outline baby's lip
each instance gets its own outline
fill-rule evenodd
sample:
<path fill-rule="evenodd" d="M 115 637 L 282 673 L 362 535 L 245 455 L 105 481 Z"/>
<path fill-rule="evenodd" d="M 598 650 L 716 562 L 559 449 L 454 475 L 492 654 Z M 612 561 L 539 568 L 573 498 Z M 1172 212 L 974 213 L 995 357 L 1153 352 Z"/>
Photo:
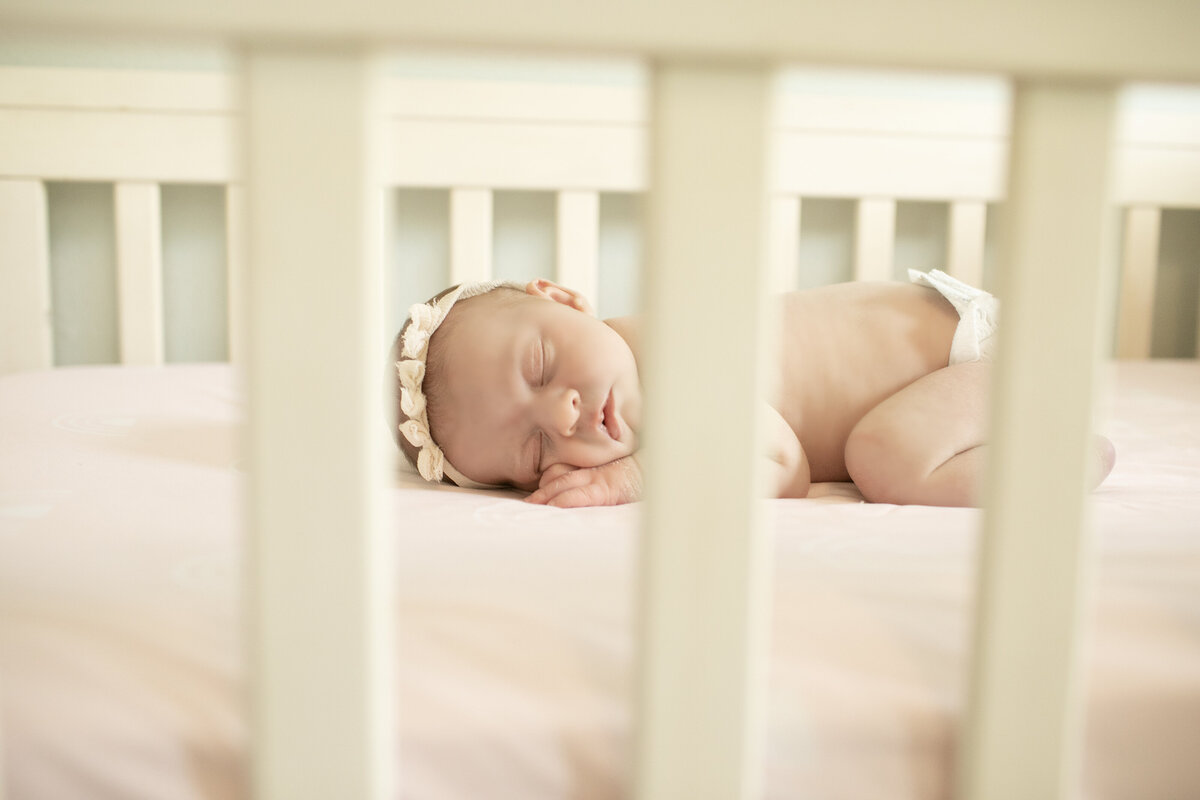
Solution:
<path fill-rule="evenodd" d="M 620 436 L 620 423 L 617 417 L 615 409 L 615 398 L 611 389 L 602 410 L 602 424 L 608 434 L 614 441 L 619 440 Z"/>

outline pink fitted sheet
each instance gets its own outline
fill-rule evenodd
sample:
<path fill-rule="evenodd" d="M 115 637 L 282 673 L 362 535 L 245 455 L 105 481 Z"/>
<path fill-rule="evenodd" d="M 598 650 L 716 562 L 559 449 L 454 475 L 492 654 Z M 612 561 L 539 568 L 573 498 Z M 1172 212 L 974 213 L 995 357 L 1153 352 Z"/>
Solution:
<path fill-rule="evenodd" d="M 245 700 L 238 617 L 240 510 L 244 481 L 236 442 L 243 403 L 228 366 L 179 366 L 163 368 L 78 368 L 0 378 L 0 723 L 9 800 L 138 798 L 220 800 L 245 797 Z M 633 606 L 638 506 L 563 511 L 524 504 L 515 495 L 430 487 L 398 469 L 390 495 L 397 546 L 399 772 L 402 796 L 416 800 L 608 798 L 625 796 L 630 777 Z M 824 485 L 808 500 L 772 501 L 776 556 L 766 781 L 769 798 L 949 798 L 967 655 L 973 562 L 980 511 L 863 504 L 851 485 Z M 1105 429 L 1118 448 L 1118 466 L 1093 499 L 1095 564 L 1087 639 L 1085 793 L 1096 800 L 1200 797 L 1200 449 L 1200 365 L 1194 362 L 1120 363 Z"/>

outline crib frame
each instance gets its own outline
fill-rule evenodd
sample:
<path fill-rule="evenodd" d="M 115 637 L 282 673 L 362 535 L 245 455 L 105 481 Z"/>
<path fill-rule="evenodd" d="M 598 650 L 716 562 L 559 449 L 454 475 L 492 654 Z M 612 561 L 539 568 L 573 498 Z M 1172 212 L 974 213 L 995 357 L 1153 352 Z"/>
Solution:
<path fill-rule="evenodd" d="M 1200 81 L 1200 58 L 1187 32 L 1200 29 L 1200 8 L 1113 0 L 1083 29 L 1069 7 L 1039 7 L 1040 29 L 1028 30 L 1029 3 L 945 4 L 859 0 L 830 9 L 743 2 L 735 14 L 721 2 L 618 4 L 594 20 L 553 2 L 475 7 L 461 0 L 436 5 L 304 7 L 216 2 L 193 7 L 120 0 L 100 6 L 57 0 L 4 0 L 0 21 L 33 29 L 216 36 L 244 47 L 245 136 L 240 145 L 229 118 L 202 114 L 171 132 L 184 142 L 204 132 L 189 177 L 158 169 L 134 175 L 115 169 L 124 356 L 130 364 L 161 361 L 161 308 L 156 301 L 158 180 L 229 182 L 230 265 L 242 279 L 232 282 L 233 355 L 251 375 L 252 588 L 255 796 L 266 798 L 386 797 L 394 787 L 386 696 L 389 582 L 379 513 L 381 445 L 367 421 L 376 405 L 375 366 L 368 357 L 381 320 L 369 298 L 379 285 L 377 174 L 403 174 L 404 166 L 381 165 L 383 145 L 374 139 L 372 51 L 377 42 L 493 45 L 634 53 L 650 60 L 651 253 L 647 291 L 652 317 L 679 321 L 716 316 L 730 297 L 708 290 L 733 254 L 755 254 L 733 317 L 767 341 L 760 308 L 795 245 L 794 232 L 767 221 L 799 217 L 794 192 L 769 203 L 767 135 L 773 64 L 786 59 L 994 71 L 1017 77 L 1008 199 L 1012 218 L 1004 292 L 1013 323 L 1005 327 L 994 408 L 997 436 L 985 529 L 975 670 L 962 785 L 966 797 L 1072 797 L 1078 744 L 1075 663 L 1086 584 L 1087 523 L 1082 488 L 1085 444 L 1107 285 L 1105 215 L 1116 81 L 1135 78 Z M 739 458 L 689 445 L 689 434 L 714 414 L 678 376 L 647 386 L 655 439 L 651 439 L 643 578 L 643 659 L 638 792 L 643 798 L 756 796 L 767 583 L 766 542 L 747 431 L 731 444 Z M 68 174 L 20 163 L 29 142 L 0 141 L 0 201 L 5 285 L 18 287 L 2 310 L 22 344 L 5 368 L 48 366 L 44 180 Z M 489 187 L 454 186 L 452 272 L 456 280 L 488 275 Z M 559 194 L 559 229 L 584 233 L 560 254 L 560 273 L 588 280 L 598 186 L 583 183 Z M 357 434 L 316 443 L 334 483 L 288 469 L 300 455 L 275 396 L 294 396 L 298 419 L 324 418 Z M 859 277 L 875 276 L 887 264 L 895 195 L 867 195 L 859 204 Z M 991 192 L 963 193 L 950 217 L 953 267 L 970 278 L 979 261 L 982 206 L 1004 183 L 994 174 Z M 1126 214 L 1125 279 L 1146 287 L 1160 197 L 1144 199 Z M 1039 338 L 1061 310 L 1035 288 L 1045 281 L 1083 296 L 1061 338 Z M 1122 330 L 1122 349 L 1145 352 L 1145 288 Z M 744 392 L 735 399 L 750 420 L 762 394 L 761 363 L 745 365 Z M 318 302 L 334 319 L 317 337 L 297 318 Z M 332 585 L 319 609 L 304 599 L 316 567 Z M 1050 402 L 1037 424 L 1021 405 L 1037 385 Z M 314 353 L 303 370 L 284 368 L 298 336 Z M 340 392 L 315 393 L 305 374 L 339 375 Z M 661 329 L 650 342 L 652 363 L 666 364 L 672 345 Z M 1038 703 L 1024 703 L 1031 672 L 1050 677 Z M 692 486 L 703 474 L 731 490 L 697 498 Z M 332 280 L 326 263 L 336 254 L 354 253 L 348 272 Z M 338 654 L 299 669 L 316 640 Z M 1047 458 L 1039 444 L 1050 434 L 1067 443 L 1060 458 Z M 325 226 L 311 222 L 332 197 L 342 216 Z M 245 155 L 250 181 L 237 187 L 234 151 Z M 1053 476 L 1067 489 L 1045 498 L 1035 485 Z M 1042 549 L 1049 530 L 1061 535 L 1062 547 L 1048 557 Z M 1036 221 L 1050 215 L 1066 227 L 1048 236 Z M 216 88 L 216 105 L 229 104 L 237 89 Z M 691 619 L 724 619 L 720 629 L 699 629 Z M 679 566 L 704 561 L 725 566 L 705 572 Z M 720 210 L 687 198 L 720 196 Z M 321 694 L 339 699 L 306 715 Z M 303 515 L 292 507 L 298 494 L 311 500 Z M 329 154 L 320 164 L 303 157 L 306 150 Z M 736 225 L 707 225 L 718 211 Z M 685 474 L 664 452 L 695 468 Z M 285 546 L 289 564 L 271 564 Z M 273 283 L 289 276 L 286 296 Z M 0 124 L 0 138 L 19 129 Z"/>

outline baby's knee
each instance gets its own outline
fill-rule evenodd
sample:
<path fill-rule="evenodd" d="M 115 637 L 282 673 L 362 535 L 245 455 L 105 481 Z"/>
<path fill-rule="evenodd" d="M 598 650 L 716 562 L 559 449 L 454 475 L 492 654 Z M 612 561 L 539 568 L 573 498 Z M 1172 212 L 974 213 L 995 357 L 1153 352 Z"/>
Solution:
<path fill-rule="evenodd" d="M 870 415 L 850 434 L 845 451 L 847 471 L 866 499 L 874 503 L 962 506 L 976 505 L 983 448 L 974 443 L 963 447 L 937 436 L 913 436 L 913 431 L 887 415 Z"/>
<path fill-rule="evenodd" d="M 853 429 L 847 441 L 844 452 L 847 473 L 868 502 L 877 503 L 903 503 L 908 482 L 912 480 L 911 467 L 905 465 L 904 459 L 899 458 L 895 439 L 885 426 L 876 425 L 866 421 Z"/>

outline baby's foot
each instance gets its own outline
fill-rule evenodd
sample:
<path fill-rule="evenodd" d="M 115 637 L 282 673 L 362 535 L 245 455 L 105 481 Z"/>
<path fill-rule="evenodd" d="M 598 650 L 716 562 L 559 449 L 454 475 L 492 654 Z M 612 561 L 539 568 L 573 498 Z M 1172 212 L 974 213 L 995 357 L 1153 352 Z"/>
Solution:
<path fill-rule="evenodd" d="M 1096 435 L 1094 439 L 1096 458 L 1090 471 L 1089 489 L 1093 490 L 1099 486 L 1111 472 L 1115 463 L 1115 448 L 1111 441 L 1105 437 Z"/>

